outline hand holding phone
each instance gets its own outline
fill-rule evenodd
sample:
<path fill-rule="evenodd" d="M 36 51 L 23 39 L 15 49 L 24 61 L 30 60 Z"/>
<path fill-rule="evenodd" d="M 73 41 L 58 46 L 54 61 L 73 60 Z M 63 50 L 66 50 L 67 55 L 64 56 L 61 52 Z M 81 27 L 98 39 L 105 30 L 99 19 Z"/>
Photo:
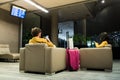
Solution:
<path fill-rule="evenodd" d="M 50 41 L 48 34 L 45 38 L 46 39 L 49 41 Z"/>

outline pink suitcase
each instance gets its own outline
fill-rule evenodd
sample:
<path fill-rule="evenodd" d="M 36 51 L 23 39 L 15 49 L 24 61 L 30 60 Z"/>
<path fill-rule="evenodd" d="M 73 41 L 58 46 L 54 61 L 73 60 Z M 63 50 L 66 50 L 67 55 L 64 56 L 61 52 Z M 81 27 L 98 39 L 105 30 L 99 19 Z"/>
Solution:
<path fill-rule="evenodd" d="M 67 67 L 67 69 L 71 71 L 75 71 L 79 69 L 80 65 L 79 52 L 79 50 L 77 49 L 66 49 L 66 54 L 67 52 L 66 57 L 67 61 L 66 59 Z"/>

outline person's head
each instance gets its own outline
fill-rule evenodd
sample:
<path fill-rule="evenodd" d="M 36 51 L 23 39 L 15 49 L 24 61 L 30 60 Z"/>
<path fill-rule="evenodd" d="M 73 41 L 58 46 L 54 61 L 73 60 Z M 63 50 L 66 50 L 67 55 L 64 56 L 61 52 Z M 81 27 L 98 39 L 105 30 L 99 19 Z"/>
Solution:
<path fill-rule="evenodd" d="M 108 41 L 109 39 L 107 32 L 102 32 L 100 35 L 100 40 L 103 41 Z"/>
<path fill-rule="evenodd" d="M 41 36 L 41 32 L 42 32 L 40 28 L 38 27 L 34 27 L 33 29 L 32 27 L 31 33 L 33 37 L 39 36 L 40 38 Z"/>

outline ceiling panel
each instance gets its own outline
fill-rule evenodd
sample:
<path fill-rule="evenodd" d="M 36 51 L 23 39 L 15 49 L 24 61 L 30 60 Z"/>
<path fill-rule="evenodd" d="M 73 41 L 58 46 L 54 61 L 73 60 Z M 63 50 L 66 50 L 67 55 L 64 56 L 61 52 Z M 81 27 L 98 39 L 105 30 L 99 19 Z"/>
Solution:
<path fill-rule="evenodd" d="M 29 11 L 37 10 L 37 8 L 31 5 L 23 0 L 18 0 L 11 3 L 22 7 L 27 9 Z"/>
<path fill-rule="evenodd" d="M 0 4 L 0 8 L 4 9 L 5 10 L 10 11 L 10 6 L 11 6 L 8 2 L 7 4 L 1 5 Z"/>
<path fill-rule="evenodd" d="M 51 9 L 51 8 L 59 7 L 59 6 L 64 6 L 64 5 L 73 4 L 74 3 L 86 2 L 86 1 L 96 1 L 96 0 L 32 0 L 39 4 L 42 6 L 46 8 Z M 0 0 L 0 2 L 2 4 L 2 3 L 7 3 L 3 5 L 0 5 L 0 6 L 3 6 L 1 8 L 6 9 L 6 10 L 9 10 L 10 6 L 9 6 L 10 4 L 14 4 L 23 7 L 23 8 L 26 8 L 28 11 L 38 10 L 37 8 L 27 3 L 27 2 L 25 2 L 24 0 Z M 8 5 L 8 3 L 5 2 L 9 2 L 9 5 Z M 10 1 L 11 1 L 11 2 Z M 13 1 L 13 2 L 12 2 Z M 6 5 L 7 4 L 7 5 Z"/>
<path fill-rule="evenodd" d="M 6 3 L 4 2 L 14 1 L 12 0 L 0 0 L 0 3 Z"/>
<path fill-rule="evenodd" d="M 10 10 L 10 4 L 8 3 L 12 3 L 11 2 L 16 0 L 0 0 L 0 8 L 4 9 L 8 11 Z"/>
<path fill-rule="evenodd" d="M 66 20 L 71 20 L 75 19 L 73 20 L 78 19 L 88 16 L 92 16 L 91 15 L 87 7 L 83 4 L 75 4 L 73 5 L 67 6 L 58 10 L 59 11 L 58 15 L 59 13 L 60 20 L 64 21 L 64 20 L 68 19 Z"/>
<path fill-rule="evenodd" d="M 91 14 L 88 9 L 84 3 L 90 3 L 98 1 L 96 0 L 32 0 L 34 1 L 38 4 L 46 8 L 51 12 L 52 10 L 56 10 L 58 11 L 59 19 L 61 20 L 65 20 L 78 19 L 82 17 L 84 17 L 88 15 L 91 16 Z M 37 11 L 37 13 L 41 15 L 41 14 L 45 14 L 40 12 L 42 11 L 39 10 L 35 7 L 29 4 L 23 0 L 0 0 L 0 8 L 10 11 L 10 8 L 11 4 L 14 4 L 22 7 L 25 8 L 29 11 L 35 11 L 33 12 Z"/>
<path fill-rule="evenodd" d="M 79 2 L 88 1 L 90 0 L 34 0 L 34 1 L 47 8 L 51 8 L 65 5 Z"/>

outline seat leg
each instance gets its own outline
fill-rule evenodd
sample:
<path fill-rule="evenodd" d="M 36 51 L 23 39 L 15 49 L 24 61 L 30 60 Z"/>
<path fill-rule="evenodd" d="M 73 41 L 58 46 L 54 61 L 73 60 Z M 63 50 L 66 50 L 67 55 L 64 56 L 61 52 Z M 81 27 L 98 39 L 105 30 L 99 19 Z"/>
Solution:
<path fill-rule="evenodd" d="M 45 73 L 45 75 L 51 75 L 51 76 L 55 74 L 55 72 L 51 73 Z"/>
<path fill-rule="evenodd" d="M 104 69 L 105 72 L 112 72 L 112 70 L 110 69 Z"/>

